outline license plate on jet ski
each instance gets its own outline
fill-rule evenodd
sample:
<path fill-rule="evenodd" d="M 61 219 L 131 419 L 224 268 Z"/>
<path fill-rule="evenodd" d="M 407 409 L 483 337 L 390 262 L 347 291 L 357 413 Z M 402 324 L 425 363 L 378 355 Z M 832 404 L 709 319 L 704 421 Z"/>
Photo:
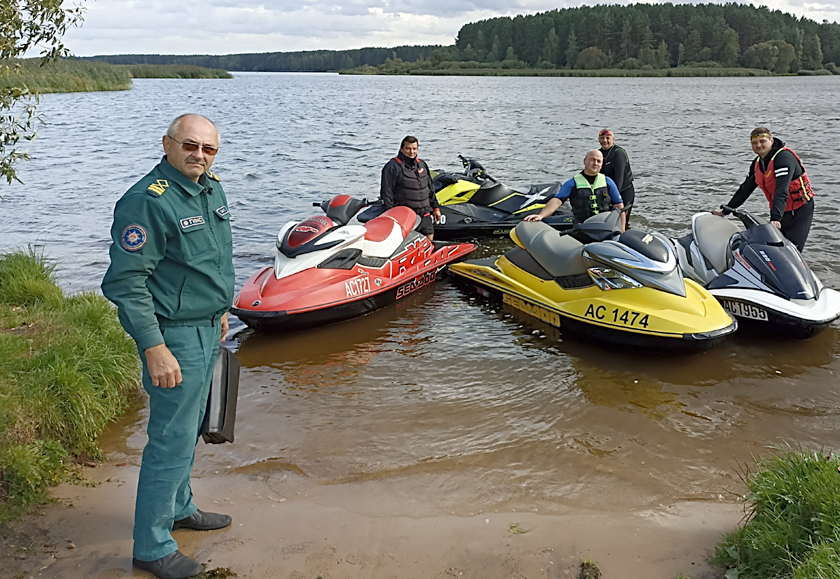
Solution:
<path fill-rule="evenodd" d="M 764 309 L 740 302 L 725 300 L 720 300 L 725 310 L 731 314 L 739 317 L 762 321 L 768 321 L 768 314 Z"/>

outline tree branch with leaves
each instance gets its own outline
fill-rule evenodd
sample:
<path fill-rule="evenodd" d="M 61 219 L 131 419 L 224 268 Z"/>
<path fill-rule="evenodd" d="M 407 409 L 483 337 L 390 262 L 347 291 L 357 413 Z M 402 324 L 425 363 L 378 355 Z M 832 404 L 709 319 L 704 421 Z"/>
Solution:
<path fill-rule="evenodd" d="M 78 5 L 63 9 L 61 0 L 0 0 L 0 74 L 7 78 L 20 76 L 20 65 L 15 61 L 35 51 L 39 51 L 42 65 L 69 55 L 69 50 L 63 45 L 63 36 L 70 27 L 80 25 L 83 19 L 84 6 Z M 28 153 L 19 149 L 21 141 L 30 141 L 37 137 L 36 124 L 42 121 L 35 110 L 40 99 L 37 91 L 30 90 L 22 80 L 0 90 L 0 176 L 5 177 L 8 183 L 19 180 L 14 165 L 17 161 L 29 159 Z"/>

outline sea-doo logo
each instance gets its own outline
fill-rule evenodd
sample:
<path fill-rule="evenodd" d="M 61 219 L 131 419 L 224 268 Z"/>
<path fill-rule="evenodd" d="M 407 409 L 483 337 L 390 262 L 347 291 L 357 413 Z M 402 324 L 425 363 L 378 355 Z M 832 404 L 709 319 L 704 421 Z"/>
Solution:
<path fill-rule="evenodd" d="M 541 320 L 544 322 L 557 327 L 561 326 L 559 314 L 506 293 L 503 296 L 503 303 L 507 304 L 523 312 Z"/>
<path fill-rule="evenodd" d="M 642 238 L 642 242 L 646 244 L 650 244 L 653 240 L 654 238 L 651 234 L 647 234 Z"/>
<path fill-rule="evenodd" d="M 370 282 L 369 277 L 363 277 L 363 278 L 352 280 L 345 283 L 346 294 L 348 298 L 351 297 L 356 297 L 364 294 L 370 292 Z"/>
<path fill-rule="evenodd" d="M 400 299 L 413 292 L 435 281 L 436 279 L 436 271 L 429 271 L 398 288 L 396 295 L 396 299 Z"/>
<path fill-rule="evenodd" d="M 295 227 L 294 231 L 299 232 L 303 232 L 318 233 L 318 229 L 308 226 L 302 226 Z"/>

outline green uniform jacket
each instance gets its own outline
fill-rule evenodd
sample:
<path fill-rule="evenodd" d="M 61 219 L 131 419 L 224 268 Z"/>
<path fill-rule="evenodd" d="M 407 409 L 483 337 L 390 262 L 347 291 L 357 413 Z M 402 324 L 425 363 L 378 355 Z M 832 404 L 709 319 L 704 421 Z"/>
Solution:
<path fill-rule="evenodd" d="M 196 183 L 171 166 L 165 156 L 156 167 L 126 192 L 116 205 L 111 233 L 113 242 L 110 248 L 111 263 L 101 285 L 103 294 L 117 306 L 121 323 L 142 350 L 164 343 L 160 328 L 160 324 L 205 325 L 228 310 L 232 303 L 235 282 L 232 258 L 232 238 L 226 197 L 217 176 L 207 171 Z"/>

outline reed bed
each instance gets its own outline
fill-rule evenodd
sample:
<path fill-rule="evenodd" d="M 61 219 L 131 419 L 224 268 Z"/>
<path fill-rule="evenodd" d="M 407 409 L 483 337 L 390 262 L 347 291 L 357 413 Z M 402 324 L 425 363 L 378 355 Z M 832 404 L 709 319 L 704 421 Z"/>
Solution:
<path fill-rule="evenodd" d="M 133 78 L 208 79 L 233 78 L 231 74 L 221 69 L 212 69 L 189 65 L 151 65 L 147 64 L 127 65 L 117 65 L 89 60 L 68 59 L 41 65 L 40 59 L 26 59 L 0 63 L 0 71 L 9 65 L 10 74 L 0 74 L 0 90 L 8 90 L 23 86 L 31 93 L 59 93 L 130 90 Z"/>
<path fill-rule="evenodd" d="M 185 79 L 229 79 L 234 77 L 225 70 L 208 68 L 192 65 L 178 65 L 176 64 L 170 65 L 136 64 L 134 65 L 112 65 L 115 66 L 122 66 L 129 69 L 130 73 L 133 78 L 162 78 Z"/>

